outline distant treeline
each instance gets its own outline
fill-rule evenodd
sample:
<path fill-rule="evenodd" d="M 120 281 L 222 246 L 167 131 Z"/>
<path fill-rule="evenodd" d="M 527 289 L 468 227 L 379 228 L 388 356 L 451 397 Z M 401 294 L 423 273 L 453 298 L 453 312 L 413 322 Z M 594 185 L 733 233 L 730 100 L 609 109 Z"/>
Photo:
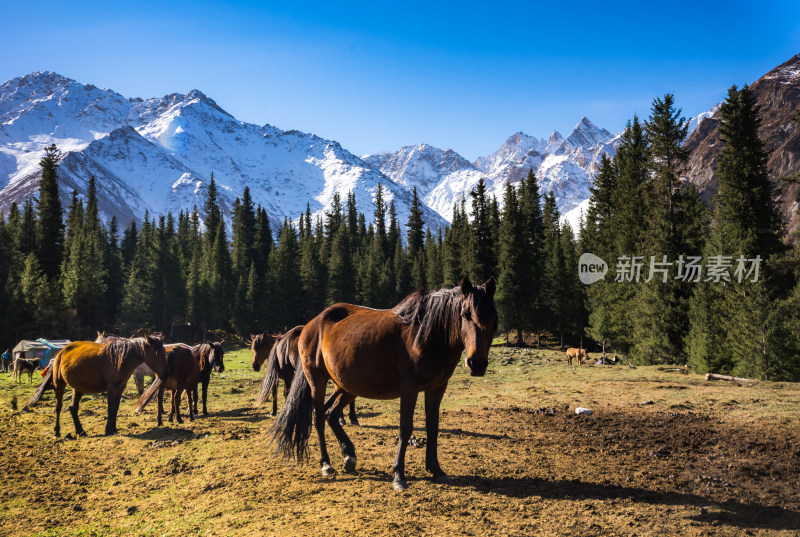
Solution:
<path fill-rule="evenodd" d="M 278 332 L 306 322 L 328 305 L 341 301 L 388 309 L 420 285 L 432 289 L 455 286 L 465 274 L 480 284 L 493 274 L 498 277 L 497 303 L 502 331 L 515 335 L 551 333 L 568 345 L 595 343 L 640 363 L 688 363 L 700 371 L 712 370 L 773 379 L 797 379 L 800 371 L 800 248 L 789 249 L 782 241 L 783 228 L 766 168 L 766 155 L 757 135 L 758 117 L 749 88 L 733 88 L 720 111 L 721 155 L 717 172 L 719 191 L 710 210 L 701 203 L 697 191 L 679 179 L 689 153 L 682 145 L 688 126 L 670 95 L 654 100 L 651 116 L 643 125 L 636 116 L 628 124 L 614 159 L 603 157 L 587 214 L 581 224 L 580 241 L 561 220 L 552 192 L 542 195 L 532 171 L 516 185 L 506 184 L 502 206 L 486 193 L 484 180 L 455 207 L 452 225 L 445 230 L 425 230 L 416 189 L 408 222 L 398 223 L 393 202 L 387 204 L 379 184 L 369 226 L 352 193 L 334 198 L 324 217 L 312 218 L 309 207 L 296 225 L 285 219 L 275 240 L 266 211 L 253 203 L 248 187 L 234 204 L 230 240 L 221 214 L 213 175 L 203 209 L 146 218 L 119 231 L 115 218 L 106 226 L 100 220 L 94 178 L 83 201 L 75 192 L 65 212 L 60 204 L 57 184 L 58 148 L 48 147 L 41 162 L 42 174 L 38 202 L 30 199 L 0 219 L 0 340 L 4 349 L 22 338 L 46 337 L 93 338 L 97 329 L 125 334 L 139 327 L 201 340 L 209 328 L 239 333 Z M 681 279 L 684 259 L 731 256 L 728 277 Z M 591 285 L 580 284 L 578 260 L 582 252 L 592 252 L 610 265 L 605 279 Z M 736 258 L 763 259 L 757 281 L 736 279 Z M 624 257 L 641 259 L 642 279 L 621 278 L 617 265 Z M 650 281 L 651 257 L 661 269 Z"/>

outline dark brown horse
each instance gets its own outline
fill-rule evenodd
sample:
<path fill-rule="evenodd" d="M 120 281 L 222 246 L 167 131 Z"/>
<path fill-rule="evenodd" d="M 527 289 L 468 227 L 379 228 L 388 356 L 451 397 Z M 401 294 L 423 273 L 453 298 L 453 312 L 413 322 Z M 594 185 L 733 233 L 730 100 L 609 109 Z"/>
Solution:
<path fill-rule="evenodd" d="M 202 385 L 202 407 L 204 416 L 208 416 L 207 405 L 207 391 L 210 380 L 212 369 L 218 373 L 224 372 L 224 351 L 222 346 L 222 342 L 205 343 L 193 346 L 192 351 L 199 364 L 201 372 L 199 381 L 192 390 L 193 394 L 193 413 L 198 416 L 198 385 Z"/>
<path fill-rule="evenodd" d="M 134 412 L 139 413 L 150 400 L 154 394 L 158 393 L 157 425 L 162 427 L 163 403 L 164 390 L 168 389 L 171 393 L 171 409 L 168 418 L 169 422 L 173 422 L 173 414 L 179 424 L 183 423 L 180 412 L 180 401 L 184 390 L 187 396 L 189 420 L 194 420 L 192 409 L 192 391 L 199 379 L 201 372 L 199 362 L 194 353 L 193 348 L 183 344 L 166 345 L 165 347 L 170 373 L 166 379 L 158 379 L 152 383 L 139 399 Z"/>
<path fill-rule="evenodd" d="M 413 414 L 419 392 L 425 392 L 426 436 L 426 467 L 436 482 L 450 483 L 438 460 L 439 407 L 447 385 L 460 359 L 462 351 L 466 351 L 465 364 L 474 376 L 484 376 L 488 363 L 488 353 L 497 324 L 497 313 L 493 298 L 496 286 L 494 277 L 478 288 L 465 277 L 459 287 L 433 292 L 419 291 L 410 295 L 391 310 L 378 310 L 347 304 L 336 304 L 326 309 L 305 326 L 298 341 L 302 368 L 298 367 L 287 402 L 270 431 L 280 452 L 287 458 L 306 459 L 313 414 L 319 441 L 321 471 L 326 476 L 334 474 L 327 451 L 324 431 L 326 418 L 342 448 L 345 471 L 352 472 L 356 466 L 355 448 L 338 421 L 344 407 L 357 397 L 380 399 L 400 398 L 400 440 L 394 464 L 394 488 L 400 492 L 408 487 L 404 472 L 406 450 L 413 428 Z M 325 410 L 325 388 L 331 378 L 335 382 L 334 403 L 326 416 Z"/>
<path fill-rule="evenodd" d="M 116 420 L 122 393 L 134 369 L 143 362 L 147 363 L 157 374 L 160 378 L 166 378 L 169 372 L 163 344 L 160 339 L 148 336 L 143 337 L 110 339 L 104 343 L 84 341 L 74 342 L 68 345 L 57 354 L 49 375 L 52 379 L 55 390 L 56 404 L 56 419 L 54 433 L 56 437 L 60 436 L 60 416 L 64 392 L 68 386 L 73 387 L 72 402 L 69 408 L 75 426 L 76 436 L 86 436 L 78 417 L 78 411 L 80 400 L 85 393 L 106 393 L 108 401 L 108 412 L 105 435 L 117 433 Z M 27 406 L 32 406 L 42 397 L 38 390 Z M 46 378 L 43 385 L 51 380 Z"/>
<path fill-rule="evenodd" d="M 277 342 L 273 345 L 269 355 L 267 371 L 262 384 L 261 390 L 256 400 L 256 406 L 260 406 L 269 400 L 269 395 L 272 391 L 272 410 L 271 415 L 275 416 L 277 412 L 277 395 L 278 379 L 283 380 L 284 384 L 284 399 L 288 396 L 295 373 L 300 361 L 298 346 L 298 340 L 305 325 L 299 325 L 278 338 Z M 352 424 L 359 425 L 355 409 L 355 402 L 352 401 L 349 408 L 349 417 Z M 332 396 L 326 403 L 326 410 L 335 402 Z M 344 424 L 343 416 L 339 421 Z"/>
<path fill-rule="evenodd" d="M 253 353 L 253 359 L 252 366 L 254 371 L 259 371 L 262 365 L 268 358 L 272 349 L 281 336 L 279 335 L 268 335 L 263 333 L 255 335 L 251 334 L 251 349 Z"/>

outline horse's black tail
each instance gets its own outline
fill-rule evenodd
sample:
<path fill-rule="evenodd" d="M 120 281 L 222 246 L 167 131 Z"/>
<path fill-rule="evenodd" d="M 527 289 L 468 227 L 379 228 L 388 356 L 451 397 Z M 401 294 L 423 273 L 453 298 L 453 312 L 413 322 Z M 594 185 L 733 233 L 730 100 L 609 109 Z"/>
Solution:
<path fill-rule="evenodd" d="M 26 405 L 26 409 L 32 407 L 38 403 L 41 399 L 45 391 L 49 388 L 54 388 L 53 379 L 53 374 L 54 364 L 50 364 L 46 373 L 42 381 L 37 390 L 31 398 Z"/>
<path fill-rule="evenodd" d="M 258 396 L 255 401 L 255 406 L 261 406 L 269 400 L 269 395 L 273 390 L 278 380 L 278 346 L 277 344 L 272 347 L 269 355 L 267 364 L 266 373 Z"/>
<path fill-rule="evenodd" d="M 307 459 L 308 443 L 312 425 L 313 403 L 309 384 L 302 367 L 296 369 L 292 385 L 284 406 L 269 431 L 273 442 L 277 442 L 276 452 L 286 458 L 303 462 Z"/>
<path fill-rule="evenodd" d="M 134 412 L 136 414 L 140 413 L 146 405 L 158 391 L 158 390 L 164 381 L 159 378 L 155 378 L 152 382 L 148 388 L 144 392 L 140 397 L 137 402 Z"/>

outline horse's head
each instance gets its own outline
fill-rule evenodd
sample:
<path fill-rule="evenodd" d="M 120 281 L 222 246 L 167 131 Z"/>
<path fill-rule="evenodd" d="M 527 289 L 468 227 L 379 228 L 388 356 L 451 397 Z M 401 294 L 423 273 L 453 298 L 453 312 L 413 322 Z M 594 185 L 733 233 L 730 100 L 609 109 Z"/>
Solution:
<path fill-rule="evenodd" d="M 166 351 L 164 347 L 163 342 L 159 337 L 153 337 L 145 334 L 144 337 L 145 342 L 144 347 L 144 361 L 156 374 L 160 379 L 164 380 L 168 377 L 170 372 L 166 356 Z"/>
<path fill-rule="evenodd" d="M 488 279 L 483 286 L 473 286 L 468 277 L 463 277 L 461 284 L 462 299 L 461 304 L 461 338 L 465 348 L 465 366 L 468 367 L 472 376 L 483 376 L 487 370 L 489 349 L 498 324 L 498 316 L 493 297 L 496 289 L 496 281 L 493 276 Z"/>
<path fill-rule="evenodd" d="M 271 349 L 277 338 L 263 334 L 251 335 L 252 342 L 251 349 L 253 353 L 253 359 L 252 366 L 254 371 L 259 371 L 261 366 L 267 359 Z"/>
<path fill-rule="evenodd" d="M 224 360 L 223 362 L 224 351 L 222 345 L 225 342 L 224 341 L 210 343 L 211 349 L 208 359 L 210 364 L 217 373 L 221 373 L 224 372 Z"/>

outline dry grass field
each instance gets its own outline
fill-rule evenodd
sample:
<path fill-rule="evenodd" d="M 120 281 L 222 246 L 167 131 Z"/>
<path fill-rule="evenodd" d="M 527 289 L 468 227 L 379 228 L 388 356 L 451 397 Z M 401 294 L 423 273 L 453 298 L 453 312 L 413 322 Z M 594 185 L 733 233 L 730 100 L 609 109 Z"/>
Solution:
<path fill-rule="evenodd" d="M 36 384 L 14 384 L 6 373 L 0 376 L 0 535 L 265 535 L 298 536 L 313 535 L 576 535 L 798 535 L 800 531 L 800 390 L 799 384 L 707 382 L 703 377 L 669 368 L 585 365 L 568 367 L 563 352 L 493 347 L 486 377 L 474 379 L 458 368 L 443 403 L 439 459 L 455 485 L 433 485 L 424 469 L 424 415 L 420 398 L 415 419 L 416 448 L 410 446 L 407 457 L 408 491 L 396 494 L 390 482 L 398 425 L 399 401 L 356 400 L 362 426 L 345 426 L 357 449 L 358 473 L 344 475 L 332 433 L 329 442 L 337 477 L 323 478 L 315 461 L 301 467 L 274 457 L 265 434 L 273 420 L 266 408 L 251 407 L 263 374 L 251 370 L 249 349 L 226 353 L 226 373 L 213 376 L 208 405 L 211 416 L 156 429 L 153 402 L 142 415 L 132 415 L 133 381 L 121 407 L 116 436 L 104 437 L 105 401 L 102 396 L 85 396 L 80 412 L 89 437 L 53 439 L 53 392 L 31 411 L 12 410 L 13 397 L 21 409 Z M 65 406 L 62 431 L 74 432 Z M 577 416 L 573 410 L 580 406 L 594 410 L 591 416 Z M 316 458 L 316 439 L 312 434 L 311 457 Z"/>

